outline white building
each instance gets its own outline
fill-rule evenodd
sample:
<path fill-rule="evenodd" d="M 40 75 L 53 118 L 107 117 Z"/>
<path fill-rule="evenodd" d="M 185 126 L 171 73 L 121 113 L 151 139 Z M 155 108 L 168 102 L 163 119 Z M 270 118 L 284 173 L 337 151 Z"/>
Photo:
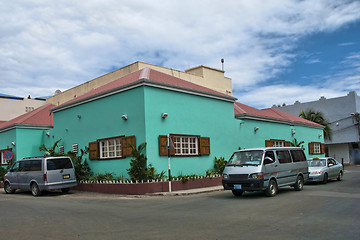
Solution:
<path fill-rule="evenodd" d="M 346 96 L 335 98 L 327 99 L 323 97 L 316 101 L 301 103 L 297 101 L 292 105 L 282 106 L 277 108 L 294 115 L 299 115 L 300 111 L 312 109 L 316 111 L 322 112 L 326 120 L 330 122 L 330 126 L 332 130 L 332 141 L 325 140 L 327 155 L 335 158 L 339 161 L 345 161 L 343 163 L 360 164 L 360 148 L 359 143 L 360 133 L 359 131 L 360 97 L 353 91 Z"/>
<path fill-rule="evenodd" d="M 37 98 L 31 99 L 30 96 L 27 98 L 12 96 L 0 94 L 0 121 L 7 121 L 14 118 L 31 111 L 45 104 L 46 103 L 46 99 L 41 98 Z"/>

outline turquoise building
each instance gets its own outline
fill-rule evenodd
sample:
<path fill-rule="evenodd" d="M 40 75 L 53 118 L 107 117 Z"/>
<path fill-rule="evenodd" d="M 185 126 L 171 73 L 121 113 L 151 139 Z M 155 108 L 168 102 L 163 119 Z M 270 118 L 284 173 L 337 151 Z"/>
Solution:
<path fill-rule="evenodd" d="M 148 164 L 152 164 L 158 172 L 168 170 L 168 152 L 166 148 L 167 136 L 171 137 L 174 148 L 170 150 L 172 175 L 189 174 L 205 175 L 206 170 L 212 169 L 215 157 L 223 157 L 227 160 L 236 149 L 243 148 L 274 146 L 287 146 L 296 139 L 304 142 L 303 146 L 308 157 L 315 156 L 323 156 L 322 147 L 324 141 L 322 135 L 323 127 L 317 124 L 275 109 L 269 109 L 259 110 L 236 102 L 236 98 L 215 91 L 149 68 L 145 68 L 139 71 L 134 72 L 86 93 L 60 105 L 49 108 L 53 122 L 52 126 L 40 129 L 31 129 L 29 134 L 35 136 L 32 141 L 26 141 L 29 137 L 24 138 L 25 144 L 16 148 L 16 160 L 25 156 L 40 155 L 36 150 L 42 143 L 50 147 L 59 139 L 59 152 L 77 151 L 89 147 L 89 154 L 85 157 L 93 173 L 112 173 L 118 176 L 128 177 L 126 169 L 130 168 L 131 152 L 128 142 L 137 146 L 142 143 L 146 142 L 146 153 Z M 0 149 L 5 149 L 11 138 L 6 131 L 0 132 Z"/>

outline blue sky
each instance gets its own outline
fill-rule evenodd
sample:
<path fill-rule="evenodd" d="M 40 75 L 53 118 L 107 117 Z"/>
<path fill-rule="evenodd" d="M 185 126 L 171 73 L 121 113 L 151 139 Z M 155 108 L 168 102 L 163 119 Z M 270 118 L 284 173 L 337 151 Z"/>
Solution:
<path fill-rule="evenodd" d="M 270 107 L 274 104 L 291 104 L 298 100 L 302 102 L 316 100 L 322 96 L 329 98 L 347 95 L 347 91 L 360 91 L 360 1 L 350 0 L 251 0 L 196 1 L 132 0 L 77 1 L 67 0 L 51 1 L 43 0 L 15 0 L 2 2 L 0 8 L 0 93 L 24 97 L 28 96 L 39 97 L 51 95 L 58 89 L 65 90 L 136 61 L 146 62 L 183 71 L 188 68 L 200 65 L 221 68 L 220 58 L 225 58 L 225 76 L 232 78 L 234 95 L 243 103 L 259 108 Z"/>

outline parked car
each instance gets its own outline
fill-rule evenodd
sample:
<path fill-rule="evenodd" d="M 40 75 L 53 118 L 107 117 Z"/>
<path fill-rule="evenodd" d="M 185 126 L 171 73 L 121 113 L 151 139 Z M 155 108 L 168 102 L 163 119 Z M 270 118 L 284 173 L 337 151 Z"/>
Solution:
<path fill-rule="evenodd" d="M 302 148 L 290 147 L 270 147 L 265 148 L 247 149 L 234 152 L 224 169 L 222 184 L 225 190 L 232 190 L 232 193 L 236 196 L 240 196 L 246 191 L 264 191 L 266 195 L 271 197 L 276 195 L 279 187 L 288 186 L 292 186 L 297 191 L 302 191 L 304 182 L 308 177 L 308 164 Z"/>
<path fill-rule="evenodd" d="M 309 177 L 308 182 L 321 182 L 325 184 L 327 183 L 329 179 L 336 179 L 339 181 L 341 181 L 343 177 L 344 172 L 342 164 L 333 158 L 329 157 L 319 158 L 320 157 L 315 157 L 312 159 L 308 159 L 309 171 Z"/>
<path fill-rule="evenodd" d="M 76 186 L 77 184 L 73 163 L 69 157 L 38 157 L 34 158 L 27 158 L 16 161 L 4 177 L 4 189 L 7 194 L 13 193 L 18 189 L 27 190 L 31 190 L 32 195 L 37 196 L 41 195 L 42 191 L 60 189 L 64 192 L 68 192 L 70 188 Z"/>

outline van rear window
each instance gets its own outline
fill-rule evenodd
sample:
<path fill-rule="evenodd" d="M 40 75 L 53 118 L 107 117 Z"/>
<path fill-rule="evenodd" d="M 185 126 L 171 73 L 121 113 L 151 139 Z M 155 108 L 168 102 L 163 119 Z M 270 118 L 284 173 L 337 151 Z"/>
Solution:
<path fill-rule="evenodd" d="M 69 169 L 73 168 L 71 161 L 69 158 L 59 158 L 55 159 L 47 159 L 47 170 L 54 170 Z"/>

